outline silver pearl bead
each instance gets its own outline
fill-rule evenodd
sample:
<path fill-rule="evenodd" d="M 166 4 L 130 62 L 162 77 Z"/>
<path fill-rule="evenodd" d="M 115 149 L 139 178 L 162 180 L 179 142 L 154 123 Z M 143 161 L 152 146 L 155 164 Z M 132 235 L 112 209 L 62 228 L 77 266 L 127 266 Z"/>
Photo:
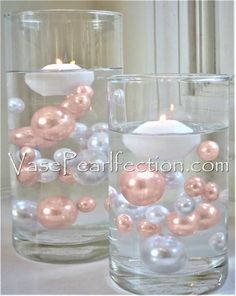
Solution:
<path fill-rule="evenodd" d="M 168 189 L 176 189 L 182 187 L 184 183 L 184 175 L 180 172 L 166 172 L 168 173 L 163 173 L 164 176 L 166 181 L 166 185 Z"/>
<path fill-rule="evenodd" d="M 186 195 L 182 195 L 176 199 L 174 206 L 176 211 L 181 215 L 188 215 L 193 212 L 196 206 L 196 203 L 194 199 Z"/>
<path fill-rule="evenodd" d="M 133 220 L 136 220 L 141 219 L 145 217 L 145 213 L 148 207 L 146 206 L 136 206 L 129 203 L 122 194 L 119 194 L 118 196 L 116 208 L 116 213 L 117 215 L 122 214 L 126 214 L 130 216 Z"/>
<path fill-rule="evenodd" d="M 101 123 L 97 123 L 91 126 L 90 131 L 92 133 L 99 132 L 103 132 L 101 131 L 107 132 L 108 130 L 108 124 L 103 122 L 99 122 Z"/>
<path fill-rule="evenodd" d="M 38 226 L 36 217 L 36 213 L 37 203 L 29 200 L 14 200 L 12 203 L 12 212 L 13 222 L 14 226 L 23 230 L 33 230 Z"/>
<path fill-rule="evenodd" d="M 90 132 L 87 126 L 88 125 L 82 124 L 84 123 L 77 122 L 73 131 L 70 135 L 70 138 L 74 139 L 79 145 L 83 148 L 87 146 L 87 141 L 90 134 Z"/>
<path fill-rule="evenodd" d="M 95 132 L 97 133 L 93 133 L 92 135 L 88 140 L 88 149 L 93 150 L 95 150 L 107 152 L 109 149 L 109 137 L 107 133 L 105 132 Z"/>
<path fill-rule="evenodd" d="M 23 100 L 19 98 L 15 97 L 13 97 L 8 100 L 8 108 L 9 112 L 14 113 L 21 113 L 23 112 L 25 108 L 25 104 Z"/>
<path fill-rule="evenodd" d="M 211 249 L 217 252 L 222 252 L 226 250 L 226 238 L 224 233 L 223 232 L 219 232 L 212 235 L 209 240 L 209 245 Z"/>
<path fill-rule="evenodd" d="M 54 160 L 64 167 L 70 168 L 71 167 L 76 165 L 78 161 L 77 158 L 77 153 L 72 150 L 68 148 L 62 148 L 55 151 L 53 156 Z"/>
<path fill-rule="evenodd" d="M 78 164 L 77 166 L 73 168 L 73 175 L 76 181 L 81 184 L 84 185 L 94 185 L 98 184 L 104 180 L 107 176 L 109 167 L 107 163 L 108 160 L 106 155 L 103 152 L 91 150 L 85 149 L 87 150 L 82 150 L 78 155 Z"/>
<path fill-rule="evenodd" d="M 37 166 L 39 173 L 38 181 L 42 183 L 48 183 L 53 181 L 57 179 L 60 167 L 58 165 L 57 167 L 53 161 L 49 159 L 44 159 L 42 158 L 35 161 L 35 162 Z"/>
<path fill-rule="evenodd" d="M 154 205 L 147 208 L 145 215 L 147 220 L 151 223 L 156 224 L 160 224 L 164 222 L 166 218 L 166 217 L 169 213 L 169 210 L 163 206 L 159 205 Z"/>
<path fill-rule="evenodd" d="M 176 272 L 183 268 L 186 264 L 187 258 L 186 252 L 184 244 L 179 241 L 175 238 L 171 236 L 162 236 L 156 235 L 158 236 L 153 236 L 145 240 L 141 241 L 141 259 L 148 269 L 155 272 L 162 274 L 167 274 Z"/>

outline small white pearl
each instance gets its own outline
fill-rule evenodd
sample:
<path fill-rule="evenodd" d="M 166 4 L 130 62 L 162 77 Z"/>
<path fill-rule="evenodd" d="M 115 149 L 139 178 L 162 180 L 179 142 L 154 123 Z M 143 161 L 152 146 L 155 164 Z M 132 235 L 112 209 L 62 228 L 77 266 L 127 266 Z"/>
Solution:
<path fill-rule="evenodd" d="M 93 125 L 92 125 L 90 129 L 91 133 L 100 132 L 104 131 L 107 132 L 108 130 L 108 124 L 103 122 L 99 122 L 101 123 L 97 123 Z"/>
<path fill-rule="evenodd" d="M 213 250 L 217 252 L 221 252 L 226 250 L 226 238 L 224 233 L 222 232 L 217 233 L 213 234 L 209 240 L 209 245 L 211 248 Z"/>
<path fill-rule="evenodd" d="M 97 133 L 93 133 L 92 135 L 88 140 L 88 149 L 93 150 L 95 150 L 107 152 L 109 149 L 109 137 L 107 133 L 105 132 L 95 132 Z"/>
<path fill-rule="evenodd" d="M 13 224 L 14 226 L 23 230 L 33 230 L 38 226 L 36 217 L 36 213 L 37 203 L 29 200 L 13 200 L 12 205 L 12 210 Z"/>
<path fill-rule="evenodd" d="M 87 146 L 87 140 L 90 134 L 90 132 L 87 126 L 88 125 L 86 125 L 82 123 L 78 122 L 75 124 L 75 128 L 74 131 L 70 134 L 70 138 L 74 139 L 79 145 L 83 148 Z"/>
<path fill-rule="evenodd" d="M 162 236 L 156 235 L 158 236 L 152 236 L 142 241 L 141 242 L 141 259 L 148 269 L 161 274 L 167 274 L 176 272 L 183 268 L 186 264 L 187 258 L 186 252 L 184 244 L 179 241 L 175 238 L 171 236 Z"/>
<path fill-rule="evenodd" d="M 174 206 L 176 211 L 180 214 L 186 216 L 184 215 L 188 215 L 193 212 L 196 206 L 196 203 L 194 199 L 186 195 L 183 195 L 183 194 L 179 197 L 178 197 L 176 201 Z"/>
<path fill-rule="evenodd" d="M 163 223 L 165 221 L 166 217 L 169 213 L 169 210 L 163 206 L 159 205 L 153 205 L 147 209 L 145 214 L 146 218 L 150 223 L 159 224 Z"/>
<path fill-rule="evenodd" d="M 8 108 L 9 112 L 14 113 L 21 113 L 23 112 L 25 108 L 25 104 L 23 100 L 19 98 L 15 97 L 13 97 L 8 100 Z"/>
<path fill-rule="evenodd" d="M 59 167 L 57 166 L 55 166 L 55 164 L 52 160 L 48 159 L 41 159 L 43 158 L 36 160 L 35 162 L 38 168 L 39 174 L 38 181 L 42 183 L 48 183 L 53 181 L 57 179 L 59 172 L 57 171 Z"/>
<path fill-rule="evenodd" d="M 168 173 L 163 173 L 164 176 L 166 181 L 166 185 L 168 189 L 176 189 L 182 187 L 184 183 L 184 175 L 180 172 L 166 172 Z"/>
<path fill-rule="evenodd" d="M 76 165 L 78 161 L 77 157 L 77 153 L 72 150 L 68 148 L 61 148 L 57 150 L 54 153 L 53 157 L 55 161 L 59 163 L 63 166 L 65 166 L 69 168 Z"/>

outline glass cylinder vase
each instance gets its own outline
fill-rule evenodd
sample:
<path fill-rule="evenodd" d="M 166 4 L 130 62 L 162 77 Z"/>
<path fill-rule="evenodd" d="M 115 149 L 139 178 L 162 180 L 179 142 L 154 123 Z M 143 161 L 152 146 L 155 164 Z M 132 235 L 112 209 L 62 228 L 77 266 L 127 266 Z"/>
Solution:
<path fill-rule="evenodd" d="M 106 77 L 122 73 L 122 17 L 119 13 L 108 11 L 52 10 L 44 11 L 28 11 L 5 14 L 7 48 L 6 52 L 7 68 L 7 90 L 8 96 L 10 157 L 13 230 L 13 240 L 16 251 L 23 256 L 37 261 L 69 263 L 99 259 L 108 255 L 107 233 L 108 229 L 108 215 L 103 203 L 107 196 L 108 184 L 107 178 L 108 170 L 104 165 L 108 159 L 108 137 L 106 91 Z"/>
<path fill-rule="evenodd" d="M 123 288 L 137 294 L 201 294 L 221 286 L 227 276 L 227 213 L 226 208 L 228 197 L 227 185 L 228 169 L 228 113 L 229 77 L 222 75 L 192 75 L 130 76 L 115 76 L 110 78 L 108 85 L 110 143 L 112 155 L 112 160 L 109 179 L 110 237 L 110 273 L 113 280 Z"/>

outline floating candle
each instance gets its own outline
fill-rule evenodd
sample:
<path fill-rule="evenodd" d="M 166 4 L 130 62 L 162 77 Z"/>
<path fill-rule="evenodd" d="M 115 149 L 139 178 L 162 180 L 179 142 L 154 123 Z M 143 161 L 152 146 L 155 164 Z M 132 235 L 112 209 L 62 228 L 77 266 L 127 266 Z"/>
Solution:
<path fill-rule="evenodd" d="M 135 129 L 132 134 L 127 134 L 123 136 L 123 142 L 128 149 L 137 156 L 148 158 L 154 158 L 159 157 L 160 160 L 178 160 L 183 158 L 191 152 L 200 142 L 200 134 L 194 134 L 192 129 L 184 124 L 178 121 L 174 120 L 167 120 L 165 115 L 162 115 L 159 121 L 148 121 L 142 124 Z"/>
<path fill-rule="evenodd" d="M 28 86 L 34 91 L 39 94 L 43 96 L 67 95 L 74 91 L 78 86 L 85 85 L 90 86 L 94 80 L 94 72 L 89 70 L 83 69 L 77 65 L 73 62 L 69 64 L 65 64 L 61 62 L 58 58 L 56 64 L 51 64 L 46 66 L 42 68 L 40 72 L 28 73 L 25 76 L 25 81 Z"/>

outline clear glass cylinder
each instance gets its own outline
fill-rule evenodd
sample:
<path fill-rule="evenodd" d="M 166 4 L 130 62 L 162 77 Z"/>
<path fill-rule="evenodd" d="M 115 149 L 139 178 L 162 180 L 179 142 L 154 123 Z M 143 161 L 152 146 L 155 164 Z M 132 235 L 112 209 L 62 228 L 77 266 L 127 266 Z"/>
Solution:
<path fill-rule="evenodd" d="M 127 76 L 123 75 L 111 77 L 108 82 L 109 121 L 110 144 L 112 155 L 112 164 L 109 176 L 110 234 L 110 273 L 113 280 L 122 287 L 136 294 L 201 294 L 214 289 L 223 284 L 227 274 L 227 234 L 228 168 L 228 138 L 229 78 L 224 75 L 192 75 Z"/>
<path fill-rule="evenodd" d="M 107 123 L 106 80 L 108 76 L 122 73 L 122 17 L 119 13 L 106 11 L 58 10 L 30 11 L 6 14 L 5 19 L 7 50 L 7 89 L 8 95 L 10 158 L 13 226 L 13 240 L 16 251 L 27 258 L 40 261 L 69 263 L 99 259 L 108 255 L 107 233 L 108 229 L 108 215 L 103 203 L 107 196 L 108 184 L 107 177 L 108 171 L 105 165 L 108 159 L 108 128 Z"/>

